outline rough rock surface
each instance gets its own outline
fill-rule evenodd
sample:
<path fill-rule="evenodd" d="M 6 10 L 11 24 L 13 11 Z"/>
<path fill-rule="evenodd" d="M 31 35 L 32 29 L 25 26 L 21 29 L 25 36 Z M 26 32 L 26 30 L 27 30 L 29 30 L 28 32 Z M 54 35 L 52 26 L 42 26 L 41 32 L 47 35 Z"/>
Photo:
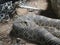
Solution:
<path fill-rule="evenodd" d="M 27 9 L 20 8 L 16 8 L 16 11 L 17 15 L 25 15 L 29 12 L 28 11 Z"/>
<path fill-rule="evenodd" d="M 27 2 L 27 5 L 34 7 L 36 7 L 42 10 L 46 10 L 47 6 L 48 5 L 47 0 L 29 0 L 31 1 Z"/>

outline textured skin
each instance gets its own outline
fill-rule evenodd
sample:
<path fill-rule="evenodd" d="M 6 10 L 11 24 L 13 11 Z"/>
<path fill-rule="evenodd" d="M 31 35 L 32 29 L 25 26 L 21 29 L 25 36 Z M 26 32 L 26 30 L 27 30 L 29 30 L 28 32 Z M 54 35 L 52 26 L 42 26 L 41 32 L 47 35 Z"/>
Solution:
<path fill-rule="evenodd" d="M 18 37 L 24 39 L 30 42 L 31 41 L 32 42 L 38 43 L 42 45 L 45 45 L 46 44 L 46 45 L 60 45 L 60 40 L 59 37 L 60 37 L 60 34 L 59 33 L 60 33 L 59 29 L 60 30 L 59 26 L 60 27 L 59 23 L 60 23 L 60 20 L 57 19 L 51 19 L 51 18 L 48 18 L 43 16 L 38 16 L 38 15 L 24 15 L 24 16 L 21 16 L 14 21 L 13 28 L 12 31 L 10 32 L 10 35 L 12 37 L 18 38 Z M 57 34 L 58 33 L 58 34 Z"/>

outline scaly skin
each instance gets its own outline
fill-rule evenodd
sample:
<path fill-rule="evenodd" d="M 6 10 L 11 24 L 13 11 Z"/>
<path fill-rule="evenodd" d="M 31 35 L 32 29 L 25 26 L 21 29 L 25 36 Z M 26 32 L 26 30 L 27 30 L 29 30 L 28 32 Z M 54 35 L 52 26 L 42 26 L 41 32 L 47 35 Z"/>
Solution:
<path fill-rule="evenodd" d="M 26 40 L 30 42 L 40 43 L 39 44 L 44 45 L 45 43 L 46 45 L 60 45 L 60 39 L 59 39 L 60 34 L 59 34 L 60 32 L 59 31 L 60 30 L 60 25 L 59 24 L 60 24 L 60 20 L 57 19 L 51 19 L 51 18 L 48 18 L 43 16 L 38 16 L 38 15 L 24 15 L 24 16 L 21 16 L 15 20 L 14 22 L 12 31 L 10 32 L 10 35 L 11 37 L 21 38 Z M 58 36 L 56 35 L 57 32 L 59 32 L 58 34 Z M 54 35 L 55 35 L 55 36 Z M 56 36 L 57 36 L 57 37 Z"/>

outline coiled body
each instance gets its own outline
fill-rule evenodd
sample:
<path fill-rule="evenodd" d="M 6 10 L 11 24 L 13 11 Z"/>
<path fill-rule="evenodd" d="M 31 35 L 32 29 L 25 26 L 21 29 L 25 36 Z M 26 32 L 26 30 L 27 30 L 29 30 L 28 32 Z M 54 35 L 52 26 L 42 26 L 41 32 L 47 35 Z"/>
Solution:
<path fill-rule="evenodd" d="M 59 40 L 60 36 L 60 33 L 59 35 L 60 31 L 59 32 L 60 28 L 58 27 L 60 27 L 59 22 L 60 24 L 60 20 L 56 19 L 53 19 L 42 16 L 36 15 L 25 15 L 23 16 L 18 17 L 20 18 L 16 18 L 18 19 L 14 21 L 13 28 L 11 32 L 10 31 L 10 36 L 16 38 L 21 38 L 26 40 L 27 41 L 41 44 L 42 45 L 46 45 L 44 44 L 49 45 L 60 45 L 60 38 Z M 56 36 L 56 34 L 57 34 L 57 35 Z"/>

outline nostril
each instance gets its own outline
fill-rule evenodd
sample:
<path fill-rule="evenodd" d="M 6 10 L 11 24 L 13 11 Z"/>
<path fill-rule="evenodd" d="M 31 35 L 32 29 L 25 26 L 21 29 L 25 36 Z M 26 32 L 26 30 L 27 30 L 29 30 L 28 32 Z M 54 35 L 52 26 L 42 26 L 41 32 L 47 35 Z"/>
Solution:
<path fill-rule="evenodd" d="M 23 22 L 26 24 L 27 24 L 27 22 Z"/>

